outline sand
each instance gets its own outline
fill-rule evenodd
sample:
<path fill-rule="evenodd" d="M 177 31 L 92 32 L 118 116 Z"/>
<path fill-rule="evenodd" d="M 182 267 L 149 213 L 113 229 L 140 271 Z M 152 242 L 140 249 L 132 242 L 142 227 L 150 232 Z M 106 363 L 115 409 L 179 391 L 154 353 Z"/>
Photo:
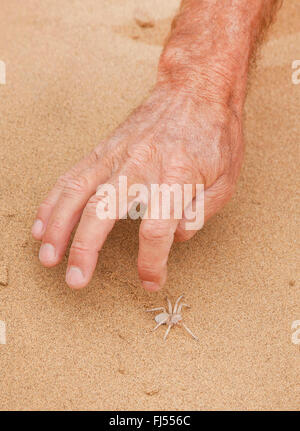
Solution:
<path fill-rule="evenodd" d="M 36 209 L 57 178 L 111 132 L 146 97 L 155 81 L 157 62 L 171 21 L 179 2 L 175 0 L 84 0 L 26 0 L 26 8 L 20 0 L 2 0 L 0 14 L 0 59 L 6 63 L 6 85 L 0 85 L 0 135 L 1 139 L 0 178 L 0 319 L 6 323 L 6 345 L 0 344 L 0 410 L 159 409 L 298 409 L 300 404 L 300 346 L 292 343 L 292 322 L 300 319 L 299 262 L 299 204 L 296 200 L 299 187 L 300 86 L 292 83 L 292 61 L 300 58 L 300 5 L 298 0 L 287 0 L 265 44 L 252 77 L 245 113 L 246 156 L 237 191 L 232 201 L 189 242 L 175 245 L 170 256 L 168 284 L 159 294 L 150 294 L 141 289 L 137 276 L 138 222 L 122 221 L 114 229 L 101 253 L 95 275 L 89 287 L 79 292 L 72 292 L 64 283 L 66 259 L 56 268 L 46 270 L 38 261 L 39 244 L 31 238 L 30 232 Z M 152 334 L 153 316 L 144 312 L 146 308 L 163 305 L 167 294 L 174 301 L 182 292 L 192 308 L 184 312 L 185 322 L 201 338 L 198 344 L 180 328 L 172 329 L 167 343 L 163 342 L 163 328 Z M 154 27 L 139 27 L 134 18 L 137 3 L 154 21 Z"/>

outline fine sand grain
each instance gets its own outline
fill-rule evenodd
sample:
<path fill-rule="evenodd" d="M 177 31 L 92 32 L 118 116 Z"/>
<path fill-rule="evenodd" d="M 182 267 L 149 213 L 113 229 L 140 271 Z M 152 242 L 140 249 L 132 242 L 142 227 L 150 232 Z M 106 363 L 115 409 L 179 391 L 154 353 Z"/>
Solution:
<path fill-rule="evenodd" d="M 114 229 L 101 253 L 95 275 L 89 287 L 79 292 L 72 292 L 64 282 L 67 258 L 57 268 L 45 269 L 38 262 L 39 244 L 31 238 L 30 232 L 36 208 L 58 177 L 110 133 L 148 94 L 155 80 L 158 59 L 171 22 L 179 2 L 175 0 L 26 0 L 26 7 L 20 6 L 21 0 L 1 0 L 0 17 L 0 59 L 6 63 L 6 85 L 0 85 L 0 136 L 1 140 L 0 173 L 0 319 L 6 323 L 7 345 L 0 345 L 0 409 L 60 409 L 298 409 L 300 404 L 300 346 L 291 342 L 293 320 L 300 320 L 299 247 L 299 203 L 297 197 L 299 186 L 300 86 L 292 83 L 292 61 L 300 58 L 300 4 L 298 0 L 287 0 L 262 50 L 252 77 L 245 113 L 246 156 L 237 191 L 232 201 L 189 242 L 175 245 L 170 255 L 168 284 L 159 294 L 149 294 L 142 290 L 137 277 L 138 222 L 122 221 Z M 163 342 L 164 327 L 152 332 L 155 321 L 145 309 L 163 305 L 167 294 L 173 301 L 183 292 L 192 309 L 184 311 L 185 322 L 201 340 L 197 343 L 181 328 L 172 328 L 167 343 Z M 140 26 L 135 19 L 137 4 L 152 24 Z"/>

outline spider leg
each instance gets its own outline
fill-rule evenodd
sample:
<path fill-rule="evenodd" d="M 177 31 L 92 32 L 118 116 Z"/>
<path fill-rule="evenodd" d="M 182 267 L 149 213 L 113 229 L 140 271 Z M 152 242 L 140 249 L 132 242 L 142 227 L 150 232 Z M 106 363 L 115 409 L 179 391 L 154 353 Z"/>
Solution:
<path fill-rule="evenodd" d="M 156 308 L 145 310 L 146 312 L 150 312 L 162 310 L 163 312 L 167 312 L 166 311 L 165 307 L 158 307 Z"/>
<path fill-rule="evenodd" d="M 199 341 L 199 338 L 193 334 L 191 330 L 182 322 L 182 325 L 186 330 L 195 340 Z"/>
<path fill-rule="evenodd" d="M 164 338 L 164 342 L 166 340 L 171 328 L 171 325 L 169 325 L 165 333 Z"/>
<path fill-rule="evenodd" d="M 178 305 L 180 301 L 184 295 L 183 295 L 179 296 L 179 297 L 176 301 L 174 307 L 173 313 L 176 314 Z"/>
<path fill-rule="evenodd" d="M 181 303 L 178 308 L 177 313 L 177 314 L 181 314 L 180 313 L 182 309 L 183 306 L 184 308 L 184 306 L 188 308 L 190 308 L 190 306 L 184 303 Z"/>
<path fill-rule="evenodd" d="M 166 323 L 167 319 L 168 321 L 169 316 L 167 316 L 167 317 L 155 326 L 153 330 L 154 331 L 163 324 Z"/>
<path fill-rule="evenodd" d="M 168 305 L 169 314 L 172 314 L 172 306 L 171 302 L 168 297 L 166 298 Z"/>

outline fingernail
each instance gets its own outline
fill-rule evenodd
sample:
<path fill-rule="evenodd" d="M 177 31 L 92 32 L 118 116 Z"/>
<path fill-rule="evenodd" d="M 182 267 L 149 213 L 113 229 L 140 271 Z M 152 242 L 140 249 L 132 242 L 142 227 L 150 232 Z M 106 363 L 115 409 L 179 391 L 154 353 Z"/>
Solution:
<path fill-rule="evenodd" d="M 69 286 L 75 288 L 82 287 L 85 280 L 82 272 L 81 269 L 75 266 L 71 266 L 67 271 L 66 277 L 66 281 Z"/>
<path fill-rule="evenodd" d="M 154 292 L 155 291 L 159 290 L 160 288 L 160 286 L 156 283 L 148 281 L 142 281 L 142 285 L 146 290 Z"/>
<path fill-rule="evenodd" d="M 43 262 L 47 263 L 47 262 L 51 263 L 51 262 L 55 261 L 56 255 L 55 249 L 54 246 L 48 243 L 45 243 L 40 247 L 39 256 L 40 261 Z"/>
<path fill-rule="evenodd" d="M 32 227 L 32 235 L 35 236 L 39 236 L 43 233 L 43 229 L 44 227 L 43 223 L 40 219 L 36 219 Z"/>

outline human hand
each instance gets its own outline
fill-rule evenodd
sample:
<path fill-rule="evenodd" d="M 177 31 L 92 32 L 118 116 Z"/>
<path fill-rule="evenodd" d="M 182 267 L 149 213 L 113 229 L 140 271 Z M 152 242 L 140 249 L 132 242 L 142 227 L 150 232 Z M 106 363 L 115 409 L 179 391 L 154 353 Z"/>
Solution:
<path fill-rule="evenodd" d="M 99 184 L 108 183 L 118 186 L 118 176 L 126 176 L 129 184 L 143 184 L 150 188 L 151 184 L 204 184 L 205 221 L 222 208 L 233 192 L 241 164 L 243 149 L 243 142 L 241 130 L 241 118 L 230 107 L 223 103 L 218 103 L 207 97 L 196 97 L 183 87 L 176 90 L 164 82 L 158 83 L 150 97 L 119 127 L 111 138 L 97 146 L 94 151 L 65 174 L 59 178 L 56 184 L 39 208 L 32 231 L 34 237 L 42 242 L 39 255 L 40 261 L 44 266 L 51 267 L 59 263 L 65 254 L 72 231 L 80 219 L 70 250 L 66 281 L 71 288 L 81 288 L 87 285 L 91 279 L 97 263 L 98 254 L 115 222 L 111 219 L 101 220 L 97 217 L 96 208 L 101 197 L 95 194 Z M 168 220 L 142 220 L 139 232 L 138 270 L 143 286 L 150 291 L 157 291 L 166 281 L 168 255 L 174 239 L 181 241 L 190 239 L 196 232 L 185 229 L 185 219 L 177 220 L 172 217 Z"/>
<path fill-rule="evenodd" d="M 99 252 L 116 220 L 109 218 L 104 220 L 97 217 L 97 207 L 102 197 L 96 194 L 97 187 L 102 184 L 111 184 L 117 187 L 119 176 L 125 176 L 129 185 L 142 184 L 150 188 L 154 184 L 192 184 L 194 192 L 197 184 L 204 184 L 204 222 L 220 210 L 233 193 L 241 165 L 243 152 L 242 113 L 246 92 L 249 64 L 257 45 L 280 5 L 282 0 L 258 0 L 251 2 L 247 0 L 228 0 L 205 2 L 194 0 L 183 0 L 180 13 L 173 24 L 171 35 L 160 59 L 157 85 L 148 99 L 119 127 L 111 138 L 97 146 L 93 152 L 58 180 L 55 186 L 38 210 L 32 233 L 35 238 L 42 241 L 39 257 L 43 265 L 50 267 L 59 263 L 63 258 L 73 229 L 80 219 L 70 251 L 66 279 L 69 287 L 78 288 L 86 286 L 91 279 L 96 266 Z M 138 270 L 143 286 L 150 291 L 157 291 L 166 281 L 168 255 L 174 239 L 181 241 L 190 239 L 196 231 L 186 229 L 186 219 L 164 218 L 143 219 L 140 226 L 139 239 Z M 193 205 L 194 194 L 188 204 Z"/>

